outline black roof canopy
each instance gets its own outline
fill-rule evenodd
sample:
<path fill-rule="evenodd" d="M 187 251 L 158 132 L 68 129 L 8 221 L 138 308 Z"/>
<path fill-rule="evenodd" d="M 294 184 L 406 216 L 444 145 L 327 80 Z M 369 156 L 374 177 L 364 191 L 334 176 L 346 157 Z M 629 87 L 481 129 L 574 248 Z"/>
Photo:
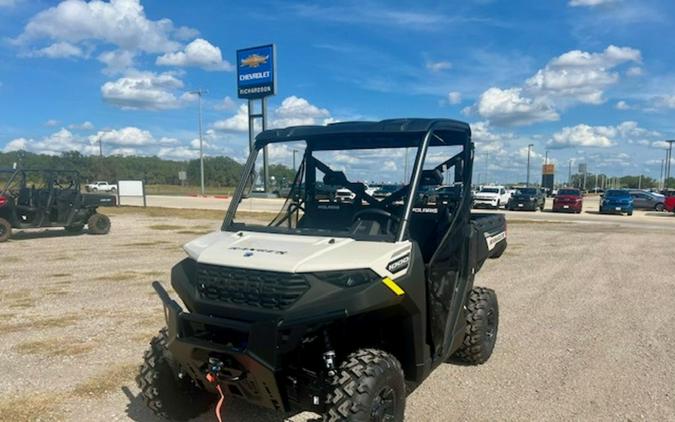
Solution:
<path fill-rule="evenodd" d="M 457 145 L 463 145 L 469 143 L 471 138 L 471 131 L 468 124 L 457 120 L 447 119 L 400 118 L 378 121 L 341 122 L 326 125 L 296 126 L 280 129 L 272 129 L 261 132 L 256 138 L 256 148 L 260 148 L 270 143 L 297 141 L 306 141 L 309 147 L 314 150 L 391 148 L 414 147 L 418 146 L 422 138 L 429 130 L 433 129 L 436 136 L 432 137 L 430 146 Z"/>

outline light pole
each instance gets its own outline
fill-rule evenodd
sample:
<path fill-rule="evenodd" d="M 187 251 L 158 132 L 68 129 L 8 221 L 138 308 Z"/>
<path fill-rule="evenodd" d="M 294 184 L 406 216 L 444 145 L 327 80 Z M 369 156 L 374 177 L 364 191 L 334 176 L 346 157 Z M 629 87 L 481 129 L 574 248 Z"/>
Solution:
<path fill-rule="evenodd" d="M 209 92 L 205 90 L 200 89 L 189 92 L 191 94 L 198 96 L 198 116 L 199 138 L 200 167 L 200 176 L 201 194 L 205 196 L 204 171 L 203 148 L 202 125 L 202 96 Z"/>
<path fill-rule="evenodd" d="M 293 162 L 292 160 L 293 169 L 294 173 L 296 170 L 296 153 L 299 151 L 294 149 L 293 150 Z"/>
<path fill-rule="evenodd" d="M 530 160 L 531 150 L 533 146 L 533 144 L 529 144 L 528 146 L 527 165 L 527 171 L 526 186 L 530 187 L 529 186 L 530 180 Z"/>
<path fill-rule="evenodd" d="M 489 183 L 488 175 L 489 173 L 489 153 L 490 152 L 486 151 L 485 168 L 485 178 L 484 183 L 487 184 Z"/>
<path fill-rule="evenodd" d="M 672 146 L 675 141 L 675 140 L 668 140 L 666 141 L 669 145 L 668 151 L 667 153 L 666 170 L 666 174 L 664 184 L 664 189 L 668 188 L 669 186 L 668 181 L 670 177 L 671 166 L 672 156 Z"/>
<path fill-rule="evenodd" d="M 568 166 L 568 184 L 570 187 L 572 183 L 571 180 L 571 175 L 572 161 L 570 158 Z"/>
<path fill-rule="evenodd" d="M 664 170 L 665 160 L 662 159 L 661 162 L 660 176 L 659 180 L 659 184 L 658 188 L 661 190 L 665 189 L 664 188 L 663 184 L 664 178 Z"/>

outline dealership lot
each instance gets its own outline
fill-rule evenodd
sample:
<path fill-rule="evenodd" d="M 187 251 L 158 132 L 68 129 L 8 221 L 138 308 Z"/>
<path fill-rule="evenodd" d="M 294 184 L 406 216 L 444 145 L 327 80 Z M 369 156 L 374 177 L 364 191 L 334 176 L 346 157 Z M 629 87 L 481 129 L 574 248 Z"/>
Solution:
<path fill-rule="evenodd" d="M 675 301 L 674 215 L 640 211 L 630 217 L 596 215 L 597 203 L 588 198 L 582 215 L 522 212 L 508 212 L 509 247 L 502 259 L 487 262 L 475 283 L 496 289 L 500 302 L 500 332 L 495 353 L 488 363 L 479 367 L 443 365 L 408 398 L 406 420 L 675 420 L 675 335 L 672 305 Z M 185 256 L 179 245 L 219 227 L 221 211 L 141 210 L 111 210 L 113 229 L 109 236 L 67 235 L 60 230 L 18 232 L 12 241 L 0 245 L 0 374 L 0 420 L 121 420 L 156 421 L 139 399 L 133 378 L 148 340 L 164 324 L 160 304 L 149 284 L 152 279 L 168 280 L 170 267 Z M 225 420 L 279 420 L 279 416 L 234 400 L 225 404 Z M 274 200 L 252 200 L 249 211 L 268 211 Z M 214 205 L 215 210 L 225 209 L 226 200 L 196 198 Z M 306 420 L 310 415 L 294 415 L 292 421 Z M 190 204 L 192 199 L 178 199 L 179 204 Z M 198 420 L 213 420 L 212 413 Z"/>

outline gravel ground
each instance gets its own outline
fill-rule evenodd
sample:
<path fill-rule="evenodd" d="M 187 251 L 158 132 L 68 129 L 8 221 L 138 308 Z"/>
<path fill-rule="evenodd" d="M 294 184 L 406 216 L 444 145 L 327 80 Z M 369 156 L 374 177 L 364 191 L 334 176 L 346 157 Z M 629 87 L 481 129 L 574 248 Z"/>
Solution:
<path fill-rule="evenodd" d="M 477 284 L 494 288 L 499 295 L 501 319 L 497 345 L 491 361 L 480 367 L 442 365 L 408 398 L 406 416 L 407 421 L 501 420 L 675 420 L 675 314 L 675 260 L 672 256 L 675 218 L 666 217 L 645 221 L 619 217 L 602 222 L 546 222 L 509 215 L 509 248 L 501 259 L 488 261 L 477 277 Z M 0 403 L 1 421 L 103 421 L 118 420 L 157 421 L 141 403 L 133 378 L 149 339 L 164 324 L 160 304 L 149 284 L 152 279 L 168 280 L 170 267 L 185 256 L 179 246 L 201 233 L 219 228 L 220 220 L 137 215 L 112 212 L 113 230 L 108 236 L 66 235 L 60 230 L 22 232 L 0 247 Z M 226 402 L 224 414 L 228 421 L 279 421 L 279 416 L 235 400 Z M 309 415 L 295 415 L 290 420 L 305 421 Z M 199 418 L 200 422 L 214 420 L 212 413 Z"/>

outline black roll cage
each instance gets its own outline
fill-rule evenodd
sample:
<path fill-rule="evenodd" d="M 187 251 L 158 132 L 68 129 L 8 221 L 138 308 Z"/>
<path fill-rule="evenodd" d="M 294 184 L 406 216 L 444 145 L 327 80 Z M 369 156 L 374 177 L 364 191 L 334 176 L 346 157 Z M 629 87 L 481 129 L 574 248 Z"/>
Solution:
<path fill-rule="evenodd" d="M 401 219 L 394 241 L 399 242 L 406 240 L 416 195 L 418 191 L 426 157 L 429 146 L 463 146 L 462 151 L 437 166 L 437 170 L 446 171 L 451 167 L 455 167 L 455 182 L 461 182 L 464 187 L 452 227 L 460 221 L 469 222 L 471 205 L 470 194 L 474 146 L 471 140 L 471 132 L 468 124 L 450 119 L 392 119 L 379 122 L 349 122 L 330 124 L 326 126 L 302 126 L 262 131 L 256 138 L 255 145 L 242 171 L 242 175 L 226 214 L 221 229 L 226 232 L 231 229 L 236 210 L 244 195 L 250 175 L 254 170 L 258 152 L 268 144 L 286 142 L 305 141 L 307 145 L 303 162 L 306 162 L 308 157 L 315 162 L 321 162 L 310 157 L 313 151 L 335 150 L 393 148 L 417 148 L 411 176 L 408 184 L 398 191 L 393 193 L 390 197 L 402 197 L 407 194 Z M 305 195 L 309 196 L 315 186 L 306 186 Z M 315 180 L 311 175 L 306 175 L 305 180 Z M 313 165 L 304 170 L 311 171 L 316 167 Z"/>
<path fill-rule="evenodd" d="M 21 168 L 15 169 L 0 169 L 0 173 L 11 174 L 10 178 L 5 184 L 0 193 L 4 195 L 16 181 L 17 177 L 21 177 L 19 183 L 21 187 L 25 187 L 27 183 L 27 174 L 30 173 L 39 174 L 43 180 L 47 183 L 49 189 L 53 188 L 55 178 L 49 176 L 63 174 L 71 175 L 71 179 L 73 182 L 72 188 L 78 191 L 80 190 L 80 173 L 75 170 L 61 170 L 43 169 Z"/>

